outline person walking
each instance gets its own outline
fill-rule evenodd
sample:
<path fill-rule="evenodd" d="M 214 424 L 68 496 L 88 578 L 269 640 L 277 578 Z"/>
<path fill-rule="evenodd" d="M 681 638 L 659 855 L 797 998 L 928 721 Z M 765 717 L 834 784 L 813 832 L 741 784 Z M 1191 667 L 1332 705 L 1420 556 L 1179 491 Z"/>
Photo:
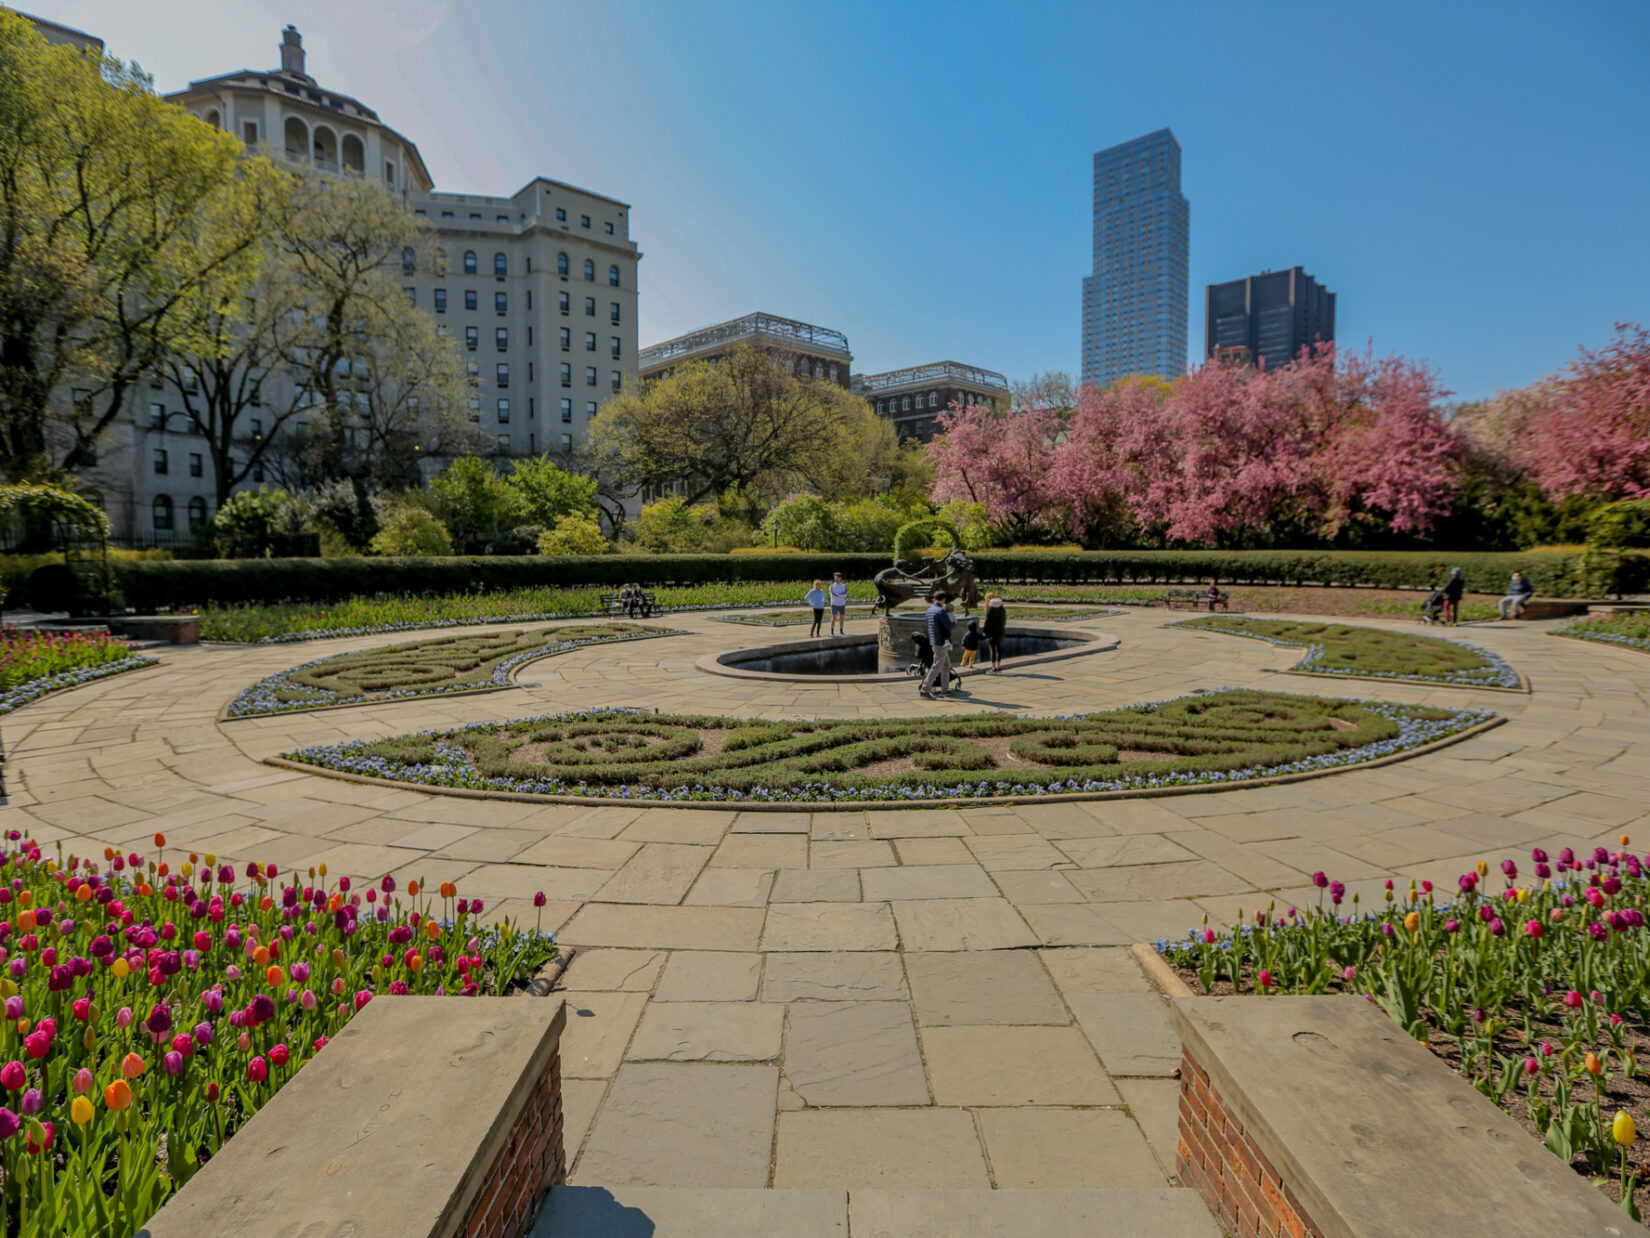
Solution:
<path fill-rule="evenodd" d="M 848 589 L 841 572 L 836 572 L 828 589 L 831 618 L 831 635 L 846 635 L 846 613 L 848 598 Z"/>
<path fill-rule="evenodd" d="M 813 610 L 812 624 L 810 634 L 811 638 L 820 636 L 827 598 L 821 581 L 816 579 L 811 590 L 806 593 L 804 600 Z"/>
<path fill-rule="evenodd" d="M 1006 629 L 1006 608 L 1002 599 L 989 592 L 985 598 L 985 615 L 982 627 L 982 636 L 988 647 L 991 673 L 1000 673 L 1002 643 Z"/>
<path fill-rule="evenodd" d="M 933 689 L 937 683 L 940 696 L 947 694 L 950 688 L 950 635 L 955 623 L 946 606 L 947 594 L 935 591 L 926 614 L 927 631 L 933 654 L 933 666 L 919 688 L 919 696 L 925 699 L 933 699 Z"/>
<path fill-rule="evenodd" d="M 1461 567 L 1451 567 L 1450 575 L 1444 587 L 1444 621 L 1449 624 L 1459 623 L 1459 610 L 1464 591 L 1464 577 Z"/>
<path fill-rule="evenodd" d="M 1534 593 L 1534 586 L 1518 571 L 1514 571 L 1511 576 L 1507 594 L 1498 603 L 1500 620 L 1517 619 Z"/>

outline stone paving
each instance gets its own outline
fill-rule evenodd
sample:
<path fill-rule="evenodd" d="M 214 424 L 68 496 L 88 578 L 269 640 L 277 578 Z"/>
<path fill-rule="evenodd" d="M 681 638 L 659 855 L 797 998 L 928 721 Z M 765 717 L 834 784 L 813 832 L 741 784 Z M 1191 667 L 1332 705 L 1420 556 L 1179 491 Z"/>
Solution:
<path fill-rule="evenodd" d="M 542 922 L 577 952 L 563 980 L 571 1015 L 563 1048 L 572 1182 L 617 1189 L 770 1187 L 803 1190 L 1159 1190 L 1172 1185 L 1177 1048 L 1162 1006 L 1126 948 L 1265 906 L 1316 899 L 1309 875 L 1320 868 L 1376 900 L 1387 877 L 1448 882 L 1474 860 L 1650 832 L 1650 657 L 1548 636 L 1550 624 L 1471 625 L 1457 634 L 1503 655 L 1531 679 L 1531 695 L 1280 676 L 1300 651 L 1168 627 L 1164 612 L 1136 611 L 1091 624 L 1122 639 L 1117 650 L 970 681 L 972 696 L 943 706 L 920 701 L 910 683 L 809 685 L 716 677 L 693 667 L 707 651 L 792 638 L 694 615 L 661 620 L 688 635 L 577 652 L 527 666 L 515 692 L 224 722 L 220 710 L 247 683 L 324 654 L 419 638 L 416 633 L 279 646 L 163 650 L 160 666 L 44 699 L 3 720 L 13 796 L 0 822 L 84 853 L 166 832 L 170 845 L 341 873 L 459 881 L 460 892 L 532 923 L 534 892 L 549 896 Z M 1102 802 L 810 813 L 544 805 L 464 799 L 275 770 L 261 759 L 299 745 L 602 704 L 768 716 L 878 716 L 989 709 L 1058 713 L 1107 708 L 1227 685 L 1492 708 L 1509 724 L 1411 761 L 1281 786 Z"/>

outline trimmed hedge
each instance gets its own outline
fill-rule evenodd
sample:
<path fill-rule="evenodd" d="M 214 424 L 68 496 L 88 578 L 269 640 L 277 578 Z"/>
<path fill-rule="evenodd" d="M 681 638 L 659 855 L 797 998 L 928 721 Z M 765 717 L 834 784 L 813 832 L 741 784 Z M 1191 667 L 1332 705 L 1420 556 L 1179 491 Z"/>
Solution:
<path fill-rule="evenodd" d="M 331 602 L 355 596 L 471 593 L 541 586 L 618 586 L 629 581 L 651 587 L 732 582 L 826 579 L 838 569 L 851 579 L 868 580 L 888 562 L 882 553 L 811 553 L 562 557 L 556 556 L 155 561 L 111 563 L 116 585 L 128 605 L 140 611 L 208 604 L 265 603 L 279 601 Z M 1213 579 L 1228 585 L 1323 585 L 1423 589 L 1443 580 L 1452 566 L 1461 566 L 1471 592 L 1502 593 L 1513 570 L 1522 570 L 1542 597 L 1568 597 L 1580 594 L 1579 554 L 1557 551 L 1455 553 L 1428 551 L 1201 551 L 981 552 L 973 556 L 980 581 L 989 584 L 1182 584 Z"/>

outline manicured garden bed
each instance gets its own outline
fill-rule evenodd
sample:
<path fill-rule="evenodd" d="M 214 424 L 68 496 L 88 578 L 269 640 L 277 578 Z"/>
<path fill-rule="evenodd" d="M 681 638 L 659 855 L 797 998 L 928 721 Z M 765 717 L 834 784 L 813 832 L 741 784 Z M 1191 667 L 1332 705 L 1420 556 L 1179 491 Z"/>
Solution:
<path fill-rule="evenodd" d="M 1558 635 L 1597 642 L 1618 645 L 1650 653 L 1650 611 L 1632 611 L 1588 617 L 1561 629 Z"/>
<path fill-rule="evenodd" d="M 1151 791 L 1180 787 L 1229 785 L 1269 777 L 1333 770 L 1407 751 L 1457 734 L 1494 718 L 1485 711 L 1460 711 L 1231 689 L 1081 717 L 1039 718 L 992 714 L 875 720 L 776 721 L 594 710 L 302 749 L 284 757 L 298 765 L 431 787 L 514 794 L 698 802 L 890 802 Z"/>
<path fill-rule="evenodd" d="M 26 629 L 7 628 L 0 632 L 0 714 L 5 714 L 48 693 L 154 664 L 153 660 L 133 653 L 127 644 L 102 632 L 38 632 Z"/>
<path fill-rule="evenodd" d="M 1426 881 L 1398 890 L 1388 880 L 1382 904 L 1367 909 L 1321 872 L 1312 878 L 1319 891 L 1317 906 L 1257 909 L 1232 932 L 1206 930 L 1157 947 L 1195 991 L 1210 993 L 1306 994 L 1344 992 L 1364 994 L 1409 1033 L 1446 1060 L 1580 1172 L 1600 1176 L 1618 1199 L 1623 1146 L 1612 1137 L 1618 1110 L 1641 1123 L 1650 1098 L 1650 958 L 1650 874 L 1623 834 L 1618 847 L 1531 854 L 1532 881 L 1514 860 L 1502 861 L 1497 872 L 1482 862 L 1446 892 Z M 1629 1168 L 1641 1184 L 1650 1168 L 1650 1148 L 1631 1140 L 1625 1148 Z M 1638 1186 L 1639 1202 L 1650 1208 L 1650 1192 Z"/>
<path fill-rule="evenodd" d="M 1217 615 L 1184 621 L 1177 626 L 1247 637 L 1278 645 L 1307 648 L 1307 654 L 1291 670 L 1296 673 L 1511 689 L 1524 687 L 1518 673 L 1498 655 L 1464 643 L 1410 633 L 1306 621 L 1288 621 Z"/>
<path fill-rule="evenodd" d="M 221 866 L 215 857 L 168 851 L 157 834 L 154 853 L 47 859 L 36 844 L 13 831 L 0 855 L 0 930 L 8 955 L 0 985 L 7 1017 L 0 1029 L 0 1233 L 33 1235 L 133 1233 L 367 1002 L 405 993 L 502 994 L 520 988 L 556 951 L 536 927 L 484 926 L 482 902 L 458 898 L 455 886 L 398 889 L 393 879 L 353 887 L 347 877 L 279 872 L 276 865 Z"/>
<path fill-rule="evenodd" d="M 811 624 L 813 616 L 810 608 L 792 610 L 772 609 L 714 616 L 719 621 L 754 626 L 773 628 Z M 1115 610 L 1105 608 L 1044 605 L 1031 609 L 1016 609 L 1015 617 L 1051 621 L 1080 621 L 1116 614 Z M 856 620 L 876 618 L 869 606 L 849 606 L 848 618 Z M 898 609 L 901 613 L 918 614 L 923 607 L 914 603 Z M 973 618 L 983 618 L 983 608 L 976 608 Z M 960 612 L 956 615 L 960 622 L 966 623 L 966 617 Z"/>
<path fill-rule="evenodd" d="M 528 662 L 590 646 L 679 634 L 677 629 L 647 627 L 626 622 L 454 636 L 339 654 L 279 672 L 242 691 L 226 709 L 231 718 L 497 689 L 510 686 L 513 673 Z"/>

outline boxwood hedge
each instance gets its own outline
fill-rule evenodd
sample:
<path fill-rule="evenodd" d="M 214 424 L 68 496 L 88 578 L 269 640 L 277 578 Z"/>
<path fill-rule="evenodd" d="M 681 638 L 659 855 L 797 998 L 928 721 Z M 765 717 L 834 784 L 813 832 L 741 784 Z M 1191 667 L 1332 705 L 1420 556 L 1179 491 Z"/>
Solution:
<path fill-rule="evenodd" d="M 756 554 L 562 557 L 558 556 L 144 561 L 111 564 L 126 605 L 144 611 L 212 603 L 331 602 L 355 596 L 470 593 L 540 586 L 618 586 L 629 580 L 652 586 L 826 578 L 839 569 L 850 579 L 867 580 L 888 563 L 887 555 L 868 553 Z M 1451 566 L 1461 566 L 1471 592 L 1502 592 L 1513 569 L 1523 571 L 1543 597 L 1575 596 L 1580 592 L 1579 555 L 1560 551 L 1457 553 L 1438 551 L 1173 551 L 981 552 L 973 556 L 981 581 L 1008 584 L 1101 584 L 1170 585 L 1212 580 L 1231 585 L 1322 585 L 1422 589 L 1443 579 Z"/>

